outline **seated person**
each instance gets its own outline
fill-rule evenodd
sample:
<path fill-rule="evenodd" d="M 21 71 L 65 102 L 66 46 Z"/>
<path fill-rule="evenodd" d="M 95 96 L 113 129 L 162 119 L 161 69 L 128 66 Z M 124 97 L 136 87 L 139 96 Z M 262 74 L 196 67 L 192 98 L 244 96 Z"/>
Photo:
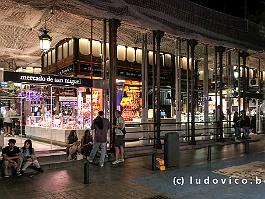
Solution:
<path fill-rule="evenodd" d="M 88 157 L 89 156 L 92 149 L 93 141 L 92 134 L 91 136 L 90 130 L 86 130 L 84 133 L 84 135 L 81 140 L 81 152 L 84 156 Z"/>
<path fill-rule="evenodd" d="M 15 147 L 16 141 L 15 139 L 9 139 L 8 146 L 6 147 L 2 150 L 3 158 L 4 176 L 5 177 L 10 177 L 8 173 L 8 168 L 12 168 L 12 167 L 16 170 L 16 174 L 17 176 L 21 176 L 20 170 L 22 163 L 21 154 L 19 149 L 16 145 Z"/>
<path fill-rule="evenodd" d="M 67 139 L 67 145 L 66 143 L 67 150 L 68 160 L 76 159 L 77 157 L 77 153 L 80 153 L 81 152 L 80 143 L 78 140 L 78 139 L 77 135 L 76 130 L 71 130 L 71 131 Z"/>
<path fill-rule="evenodd" d="M 32 147 L 32 142 L 31 140 L 27 140 L 24 142 L 24 146 L 20 149 L 22 155 L 21 156 L 22 162 L 23 160 L 23 165 L 21 171 L 22 175 L 28 167 L 28 166 L 33 165 L 35 166 L 37 171 L 42 172 L 43 172 L 42 168 L 41 168 L 39 163 L 35 155 L 35 152 L 33 148 Z"/>

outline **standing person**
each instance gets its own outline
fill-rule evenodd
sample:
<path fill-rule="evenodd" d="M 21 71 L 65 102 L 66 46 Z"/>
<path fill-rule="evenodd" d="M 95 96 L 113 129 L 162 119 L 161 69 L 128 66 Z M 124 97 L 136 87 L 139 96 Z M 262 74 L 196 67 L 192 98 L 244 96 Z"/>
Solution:
<path fill-rule="evenodd" d="M 241 127 L 243 130 L 243 135 L 244 137 L 242 138 L 247 139 L 249 138 L 250 120 L 249 116 L 247 116 L 245 111 L 241 111 L 242 115 L 241 118 L 242 116 L 241 121 Z"/>
<path fill-rule="evenodd" d="M 91 163 L 92 163 L 97 152 L 100 146 L 101 150 L 100 160 L 99 163 L 100 167 L 103 167 L 104 165 L 104 161 L 106 153 L 107 134 L 110 127 L 109 120 L 105 118 L 104 117 L 104 112 L 99 110 L 98 115 L 93 121 L 91 127 L 92 130 L 95 130 L 95 133 L 93 147 L 91 152 L 88 158 L 86 159 Z"/>
<path fill-rule="evenodd" d="M 12 119 L 11 121 L 12 114 L 12 110 L 11 112 L 10 107 L 7 107 L 6 112 L 4 116 L 4 135 L 6 136 L 11 135 L 12 127 Z"/>
<path fill-rule="evenodd" d="M 0 131 L 2 131 L 4 127 L 3 116 L 1 112 L 0 113 Z"/>
<path fill-rule="evenodd" d="M 115 140 L 114 144 L 115 148 L 115 161 L 111 163 L 114 164 L 114 165 L 119 163 L 124 162 L 124 148 L 125 140 L 124 142 L 125 134 L 125 122 L 122 116 L 121 117 L 121 112 L 118 110 L 116 110 L 115 113 L 116 121 L 116 125 L 114 125 L 115 131 Z"/>
<path fill-rule="evenodd" d="M 67 159 L 69 160 L 76 159 L 78 151 L 79 152 L 81 152 L 80 143 L 78 140 L 78 139 L 77 135 L 76 130 L 71 130 L 69 135 L 67 139 L 67 145 L 66 143 L 67 149 L 67 153 L 68 157 Z"/>
<path fill-rule="evenodd" d="M 82 155 L 86 156 L 87 157 L 89 156 L 92 149 L 93 144 L 93 140 L 92 136 L 90 132 L 91 131 L 87 129 L 86 131 L 85 129 L 84 135 L 81 140 L 81 151 Z"/>
<path fill-rule="evenodd" d="M 216 115 L 216 120 L 217 136 L 217 141 L 223 142 L 224 141 L 222 129 L 223 129 L 222 126 L 222 122 L 224 118 L 224 115 L 222 109 L 220 105 L 217 106 Z"/>
<path fill-rule="evenodd" d="M 28 166 L 33 165 L 35 166 L 37 171 L 42 172 L 43 172 L 43 169 L 41 168 L 39 163 L 36 157 L 34 148 L 32 146 L 32 141 L 28 139 L 24 142 L 24 146 L 20 149 L 22 156 L 21 156 L 23 164 L 21 171 L 22 175 L 28 167 Z"/>
<path fill-rule="evenodd" d="M 235 130 L 235 142 L 239 142 L 239 140 L 241 136 L 240 133 L 241 135 L 240 128 L 240 118 L 238 113 L 237 110 L 234 114 L 233 120 L 234 124 L 233 126 Z"/>
<path fill-rule="evenodd" d="M 3 157 L 4 161 L 3 160 L 4 174 L 5 176 L 3 177 L 10 177 L 8 173 L 8 168 L 12 167 L 16 170 L 16 174 L 17 176 L 21 176 L 20 169 L 22 164 L 21 153 L 18 147 L 16 145 L 15 147 L 16 141 L 15 139 L 9 139 L 8 146 L 3 149 L 2 152 Z"/>
<path fill-rule="evenodd" d="M 256 135 L 256 114 L 255 112 L 251 118 L 251 125 L 252 133 L 255 133 Z"/>

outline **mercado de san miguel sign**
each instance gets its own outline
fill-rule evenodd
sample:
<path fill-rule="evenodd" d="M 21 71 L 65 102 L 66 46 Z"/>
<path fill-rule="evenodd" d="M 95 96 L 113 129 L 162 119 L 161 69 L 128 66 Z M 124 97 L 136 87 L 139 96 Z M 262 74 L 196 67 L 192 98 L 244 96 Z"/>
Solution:
<path fill-rule="evenodd" d="M 62 86 L 67 86 L 86 87 L 93 87 L 93 80 L 91 79 L 84 78 L 72 77 L 53 75 L 36 74 L 26 73 L 4 71 L 3 78 L 4 82 L 10 81 L 18 83 L 29 83 L 46 84 Z"/>

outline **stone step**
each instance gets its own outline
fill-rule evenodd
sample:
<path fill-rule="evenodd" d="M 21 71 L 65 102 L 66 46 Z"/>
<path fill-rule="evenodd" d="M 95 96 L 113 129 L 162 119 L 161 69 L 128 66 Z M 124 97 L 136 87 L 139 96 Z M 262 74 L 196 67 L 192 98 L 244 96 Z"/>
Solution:
<path fill-rule="evenodd" d="M 56 151 L 54 152 L 36 152 L 36 157 L 37 155 L 38 160 L 41 164 L 47 162 L 55 162 L 63 160 L 66 160 L 67 158 L 66 152 L 64 151 Z"/>

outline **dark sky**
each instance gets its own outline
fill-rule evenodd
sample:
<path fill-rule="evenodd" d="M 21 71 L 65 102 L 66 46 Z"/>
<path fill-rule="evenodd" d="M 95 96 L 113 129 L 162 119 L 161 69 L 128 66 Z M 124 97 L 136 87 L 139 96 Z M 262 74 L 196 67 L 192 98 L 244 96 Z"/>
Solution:
<path fill-rule="evenodd" d="M 239 17 L 244 18 L 244 14 L 245 6 L 244 7 L 245 1 L 247 2 L 247 18 L 251 19 L 258 23 L 262 20 L 260 16 L 261 14 L 265 12 L 265 0 L 194 0 L 190 0 L 201 5 L 214 9 L 218 11 L 223 12 Z"/>

